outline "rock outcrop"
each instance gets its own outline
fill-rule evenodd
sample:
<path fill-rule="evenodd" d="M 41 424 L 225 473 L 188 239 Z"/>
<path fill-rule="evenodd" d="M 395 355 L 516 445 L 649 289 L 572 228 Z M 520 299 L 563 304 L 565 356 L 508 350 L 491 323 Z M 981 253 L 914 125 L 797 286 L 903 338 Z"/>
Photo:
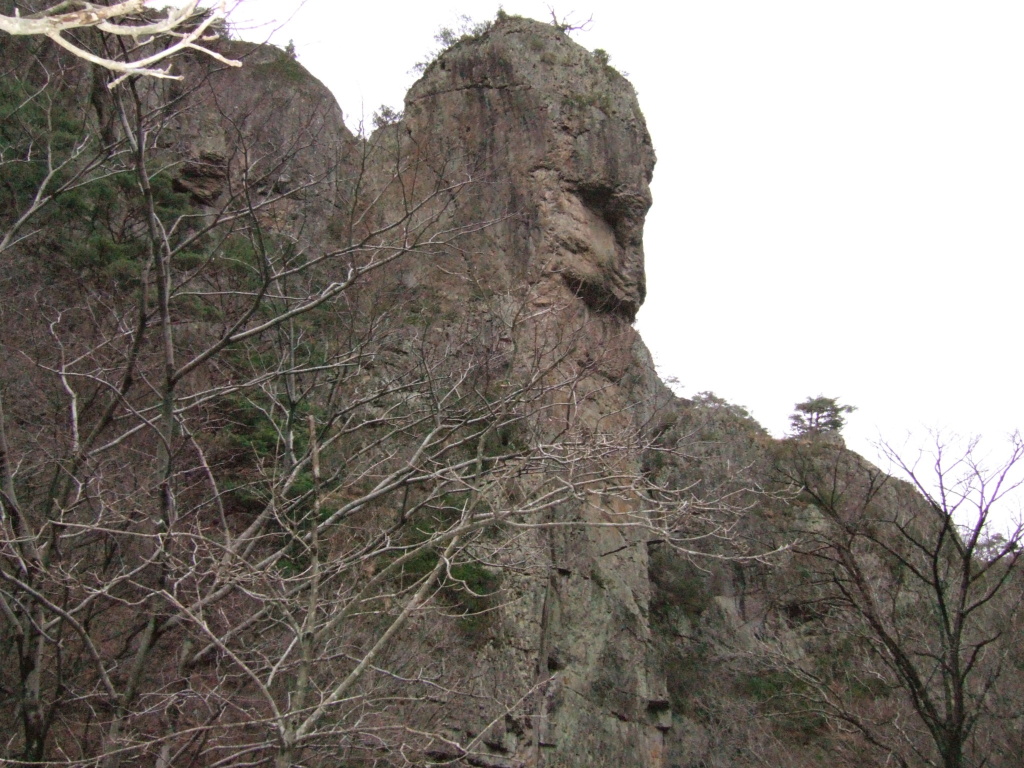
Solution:
<path fill-rule="evenodd" d="M 620 74 L 549 24 L 502 16 L 483 34 L 459 41 L 432 63 L 408 95 L 403 116 L 364 138 L 351 135 L 328 91 L 282 50 L 225 40 L 218 43 L 240 70 L 195 55 L 178 60 L 182 82 L 140 82 L 127 111 L 75 59 L 65 65 L 67 114 L 94 113 L 98 178 L 66 214 L 41 219 L 49 260 L 27 246 L 7 253 L 23 290 L 5 311 L 3 376 L 8 440 L 20 463 L 57 478 L 54 496 L 23 491 L 38 521 L 50 520 L 54 497 L 80 511 L 97 504 L 97 537 L 138 537 L 95 547 L 143 561 L 115 578 L 104 621 L 81 633 L 106 654 L 100 669 L 134 669 L 136 677 L 100 722 L 76 711 L 57 688 L 31 694 L 31 706 L 68 715 L 84 761 L 123 737 L 126 754 L 154 750 L 182 709 L 149 718 L 145 695 L 211 701 L 236 684 L 216 656 L 241 669 L 249 651 L 280 661 L 244 679 L 264 682 L 240 695 L 279 701 L 278 713 L 304 698 L 287 686 L 309 685 L 310 671 L 294 674 L 286 595 L 316 594 L 302 549 L 325 518 L 312 515 L 305 418 L 319 425 L 332 486 L 325 499 L 344 526 L 323 526 L 333 587 L 356 600 L 311 611 L 334 630 L 315 641 L 339 654 L 312 675 L 321 696 L 408 596 L 406 581 L 429 573 L 448 539 L 438 532 L 460 508 L 467 541 L 427 610 L 413 612 L 401 639 L 381 650 L 391 670 L 419 659 L 422 669 L 377 676 L 384 708 L 367 710 L 368 731 L 345 730 L 346 756 L 372 749 L 373 727 L 388 733 L 375 758 L 400 764 L 402 751 L 483 765 L 662 765 L 669 704 L 651 638 L 648 527 L 632 479 L 643 477 L 643 446 L 666 394 L 632 323 L 645 295 L 642 236 L 655 154 L 632 88 Z M 309 743 L 332 754 L 330 740 L 299 737 L 296 720 L 256 708 L 224 716 L 224 746 L 255 728 L 278 765 L 298 761 Z M 74 603 L 123 563 L 89 551 L 72 570 L 76 587 L 46 576 L 39 587 Z M 211 626 L 152 593 L 136 613 L 136 571 L 147 584 L 188 584 L 196 611 L 219 605 Z M 107 443 L 102 464 L 85 460 L 80 436 L 31 403 L 40 390 L 73 412 L 72 425 Z M 61 750 L 38 726 L 26 720 L 21 753 L 38 760 Z M 221 728 L 221 711 L 182 705 L 189 728 Z M 48 654 L 23 656 L 22 669 L 60 669 L 61 651 L 39 639 Z M 478 495 L 499 512 L 490 535 L 468 517 Z M 33 153 L 35 112 L 11 136 Z M 179 540 L 195 547 L 188 557 L 143 554 L 148 546 L 176 552 Z M 260 623 L 251 638 L 229 624 L 248 612 Z M 36 189 L 9 188 L 14 211 Z M 394 545 L 418 554 L 397 570 Z M 128 157 L 133 142 L 144 147 L 145 170 Z M 358 578 L 377 585 L 378 593 L 359 598 Z M 85 381 L 81 409 L 70 378 Z M 64 324 L 45 328 L 55 304 Z M 72 347 L 72 371 L 56 372 Z M 119 677 L 102 694 L 117 697 Z M 434 534 L 442 545 L 416 547 Z M 363 563 L 355 543 L 372 548 Z"/>
<path fill-rule="evenodd" d="M 406 198 L 392 196 L 397 166 L 426 159 L 420 182 L 438 188 L 465 185 L 469 193 L 453 198 L 443 220 L 448 227 L 468 229 L 455 248 L 440 248 L 427 259 L 416 253 L 368 276 L 368 294 L 398 296 L 413 318 L 447 318 L 450 326 L 480 329 L 480 314 L 502 300 L 510 313 L 540 318 L 510 326 L 508 344 L 555 358 L 564 354 L 580 402 L 574 428 L 597 434 L 644 435 L 668 394 L 654 373 L 649 354 L 631 324 L 645 295 L 642 233 L 655 157 L 633 87 L 617 71 L 549 24 L 509 17 L 500 19 L 484 34 L 458 42 L 434 61 L 407 95 L 403 119 L 380 127 L 361 150 L 320 86 L 280 53 L 258 47 L 230 52 L 246 64 L 240 71 L 214 72 L 182 111 L 173 150 L 185 159 L 175 184 L 201 204 L 214 207 L 232 177 L 272 170 L 268 187 L 308 184 L 309 194 L 293 195 L 260 214 L 269 231 L 286 231 L 301 207 L 303 242 L 323 249 L 338 233 L 330 209 L 344 210 L 352 198 L 351 179 L 385 202 L 368 215 L 377 224 L 404 218 Z M 589 501 L 557 510 L 569 527 L 531 532 L 521 543 L 531 562 L 523 576 L 505 580 L 506 607 L 497 611 L 490 640 L 445 651 L 460 664 L 474 668 L 484 702 L 451 703 L 443 712 L 443 730 L 456 743 L 478 743 L 476 759 L 487 765 L 611 765 L 653 768 L 664 764 L 664 737 L 671 720 L 664 676 L 656 667 L 649 620 L 648 533 L 641 528 L 604 525 L 643 511 L 639 503 L 593 494 Z M 517 710 L 501 717 L 511 692 L 526 699 Z M 641 472 L 642 455 L 625 454 L 628 471 Z"/>
<path fill-rule="evenodd" d="M 441 52 L 409 92 L 402 116 L 382 115 L 372 136 L 353 136 L 329 92 L 286 53 L 270 47 L 220 41 L 241 70 L 182 57 L 183 83 L 140 84 L 120 121 L 101 79 L 12 43 L 3 52 L 34 62 L 25 79 L 0 92 L 13 120 L 3 128 L 5 301 L 0 306 L 0 448 L 4 653 L 18 662 L 0 665 L 0 712 L 21 724 L 0 759 L 114 765 L 131 759 L 155 764 L 368 765 L 453 764 L 500 768 L 731 768 L 770 764 L 815 766 L 841 752 L 853 763 L 882 749 L 848 739 L 803 701 L 810 681 L 838 691 L 863 647 L 830 613 L 838 599 L 814 552 L 763 558 L 827 527 L 824 506 L 840 527 L 880 506 L 879 527 L 922 502 L 828 436 L 776 442 L 742 410 L 708 394 L 682 401 L 665 388 L 633 323 L 645 293 L 642 235 L 655 157 L 635 92 L 602 54 L 585 51 L 555 26 L 500 14 L 496 23 Z M 867 675 L 847 692 L 883 723 L 909 710 Z M 68 134 L 46 140 L 72 182 L 50 200 L 36 147 L 55 123 Z M 66 88 L 43 106 L 35 100 L 58 68 Z M 786 656 L 814 662 L 792 674 L 773 665 Z M 885 556 L 872 555 L 879 583 L 885 585 Z"/>
<path fill-rule="evenodd" d="M 526 291 L 530 312 L 545 313 L 546 335 L 555 327 L 574 328 L 572 358 L 590 371 L 575 383 L 581 390 L 580 427 L 595 432 L 644 433 L 665 390 L 652 371 L 651 359 L 631 323 L 645 296 L 642 233 L 654 163 L 651 141 L 632 87 L 620 74 L 550 24 L 508 17 L 477 38 L 463 40 L 438 57 L 408 93 L 402 122 L 389 128 L 412 146 L 446 148 L 454 158 L 455 174 L 480 179 L 469 214 L 495 223 L 482 236 L 460 271 L 493 292 Z M 537 691 L 526 717 L 518 717 L 517 733 L 486 739 L 500 764 L 663 766 L 664 732 L 670 719 L 663 675 L 651 666 L 647 532 L 635 528 L 581 527 L 538 532 L 531 545 L 543 557 L 533 575 L 514 587 L 523 597 L 502 616 L 501 641 L 476 658 L 485 677 Z M 630 515 L 629 501 L 596 498 L 562 512 L 571 521 L 600 523 Z M 491 715 L 449 713 L 451 727 L 465 739 Z M 419 265 L 418 285 L 431 283 L 430 265 Z M 641 455 L 626 459 L 639 472 Z M 458 289 L 445 281 L 447 297 Z"/>

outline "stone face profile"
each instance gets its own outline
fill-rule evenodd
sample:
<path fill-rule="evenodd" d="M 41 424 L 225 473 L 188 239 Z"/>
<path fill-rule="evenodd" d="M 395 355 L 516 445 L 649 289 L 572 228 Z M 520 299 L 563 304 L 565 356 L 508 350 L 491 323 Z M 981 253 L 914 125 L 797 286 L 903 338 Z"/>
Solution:
<path fill-rule="evenodd" d="M 572 357 L 596 362 L 580 384 L 587 397 L 578 414 L 588 429 L 643 433 L 657 399 L 667 396 L 653 371 L 648 353 L 631 324 L 645 296 L 642 234 L 655 156 L 633 88 L 620 74 L 551 25 L 525 19 L 499 19 L 486 34 L 457 43 L 431 64 L 407 95 L 403 120 L 394 128 L 410 146 L 449 148 L 460 173 L 483 181 L 475 195 L 478 217 L 499 222 L 482 235 L 482 244 L 468 267 L 495 291 L 528 290 L 531 306 L 547 313 L 545 335 L 566 327 L 579 328 Z M 539 691 L 529 715 L 502 729 L 492 758 L 494 766 L 540 764 L 551 759 L 567 765 L 661 766 L 668 704 L 663 675 L 652 666 L 646 533 L 638 530 L 584 527 L 547 530 L 536 539 L 548 565 L 517 587 L 532 597 L 508 611 L 503 621 L 508 650 L 486 655 L 492 679 L 521 687 L 532 679 Z M 609 520 L 642 508 L 623 499 L 595 497 L 565 512 L 580 522 Z M 467 712 L 458 727 L 470 733 L 481 716 Z"/>
<path fill-rule="evenodd" d="M 509 232 L 506 269 L 534 283 L 555 274 L 592 309 L 633 319 L 645 296 L 642 239 L 643 219 L 651 203 L 649 186 L 654 164 L 654 151 L 632 87 L 619 73 L 552 26 L 524 19 L 505 19 L 478 39 L 462 41 L 439 57 L 407 95 L 404 127 L 412 141 L 428 147 L 454 141 L 466 158 L 467 170 L 506 185 L 488 202 L 523 216 L 526 226 Z"/>

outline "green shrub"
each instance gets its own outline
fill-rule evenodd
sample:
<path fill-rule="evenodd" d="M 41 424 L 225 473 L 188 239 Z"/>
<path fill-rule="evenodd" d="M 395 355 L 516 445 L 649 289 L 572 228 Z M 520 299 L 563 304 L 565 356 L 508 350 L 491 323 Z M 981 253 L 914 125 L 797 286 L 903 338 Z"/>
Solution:
<path fill-rule="evenodd" d="M 469 15 L 461 15 L 455 27 L 441 27 L 434 36 L 435 40 L 441 47 L 428 54 L 426 58 L 413 66 L 413 70 L 418 73 L 424 72 L 445 52 L 460 43 L 479 39 L 490 30 L 493 25 L 493 21 L 475 22 Z"/>
<path fill-rule="evenodd" d="M 655 588 L 652 600 L 652 609 L 659 617 L 668 618 L 674 610 L 681 610 L 688 618 L 697 618 L 710 606 L 712 598 L 703 578 L 692 564 L 669 548 L 665 547 L 652 548 L 649 566 L 650 575 Z"/>
<path fill-rule="evenodd" d="M 789 692 L 793 683 L 793 679 L 789 674 L 779 671 L 764 672 L 743 674 L 738 676 L 735 683 L 737 692 L 744 696 L 763 702 L 774 699 Z"/>

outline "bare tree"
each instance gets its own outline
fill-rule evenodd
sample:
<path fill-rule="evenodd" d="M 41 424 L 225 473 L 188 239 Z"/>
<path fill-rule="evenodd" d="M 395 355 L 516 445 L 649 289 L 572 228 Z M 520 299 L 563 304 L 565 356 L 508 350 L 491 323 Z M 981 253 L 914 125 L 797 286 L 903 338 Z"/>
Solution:
<path fill-rule="evenodd" d="M 806 507 L 798 514 L 802 542 L 794 565 L 804 576 L 787 598 L 776 625 L 777 633 L 762 649 L 770 665 L 791 679 L 790 696 L 803 710 L 827 717 L 838 729 L 853 729 L 880 755 L 903 766 L 925 765 L 953 768 L 1014 764 L 1018 757 L 1010 751 L 1019 710 L 1012 702 L 1019 690 L 1014 680 L 1022 591 L 1019 550 L 1023 533 L 1018 521 L 1008 532 L 998 532 L 999 513 L 1020 488 L 1024 442 L 1015 433 L 1004 455 L 992 464 L 975 439 L 958 451 L 937 438 L 931 451 L 910 460 L 886 444 L 883 450 L 911 483 L 896 481 L 844 449 L 815 441 L 790 441 L 777 471 L 801 491 Z"/>
<path fill-rule="evenodd" d="M 206 44 L 215 39 L 214 28 L 226 18 L 227 3 L 223 0 L 203 10 L 199 10 L 199 0 L 191 0 L 177 7 L 167 6 L 158 14 L 147 10 L 148 0 L 126 0 L 111 4 L 93 3 L 82 0 L 63 0 L 56 3 L 46 4 L 40 10 L 23 13 L 16 6 L 13 15 L 0 15 L 0 30 L 14 36 L 33 36 L 46 37 L 78 58 L 116 73 L 118 77 L 110 83 L 111 88 L 128 76 L 137 75 L 160 78 L 178 78 L 167 69 L 158 66 L 177 53 L 188 50 L 199 51 L 227 65 L 241 66 L 240 62 L 223 56 Z M 93 28 L 124 43 L 118 56 L 109 51 L 93 52 L 82 41 L 68 37 L 70 31 Z"/>

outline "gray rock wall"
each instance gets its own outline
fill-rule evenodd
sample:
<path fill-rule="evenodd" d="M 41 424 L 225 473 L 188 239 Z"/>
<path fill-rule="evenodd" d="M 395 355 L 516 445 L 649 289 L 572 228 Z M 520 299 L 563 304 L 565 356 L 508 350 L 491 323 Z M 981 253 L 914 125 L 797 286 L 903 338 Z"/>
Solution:
<path fill-rule="evenodd" d="M 549 24 L 512 18 L 498 21 L 485 35 L 458 43 L 437 59 L 410 91 L 400 129 L 411 146 L 449 147 L 463 174 L 481 179 L 485 190 L 477 197 L 479 216 L 504 219 L 485 236 L 467 269 L 482 268 L 492 290 L 527 288 L 531 310 L 545 312 L 548 329 L 574 327 L 572 358 L 588 369 L 580 388 L 589 392 L 576 415 L 582 425 L 595 432 L 642 432 L 664 393 L 652 370 L 649 355 L 630 323 L 644 298 L 642 231 L 654 161 L 650 138 L 631 85 L 620 75 Z M 516 650 L 489 658 L 500 668 L 512 664 L 533 671 L 536 688 L 518 738 L 507 738 L 494 757 L 515 764 L 565 766 L 661 766 L 667 697 L 662 673 L 651 667 L 647 534 L 641 530 L 583 526 L 537 532 L 532 544 L 542 556 L 533 576 L 518 586 L 524 597 L 502 617 L 506 643 Z M 586 503 L 558 511 L 563 521 L 601 523 L 637 512 L 625 499 L 595 495 Z M 638 471 L 641 456 L 626 459 Z M 508 670 L 496 674 L 508 680 L 516 676 Z"/>

